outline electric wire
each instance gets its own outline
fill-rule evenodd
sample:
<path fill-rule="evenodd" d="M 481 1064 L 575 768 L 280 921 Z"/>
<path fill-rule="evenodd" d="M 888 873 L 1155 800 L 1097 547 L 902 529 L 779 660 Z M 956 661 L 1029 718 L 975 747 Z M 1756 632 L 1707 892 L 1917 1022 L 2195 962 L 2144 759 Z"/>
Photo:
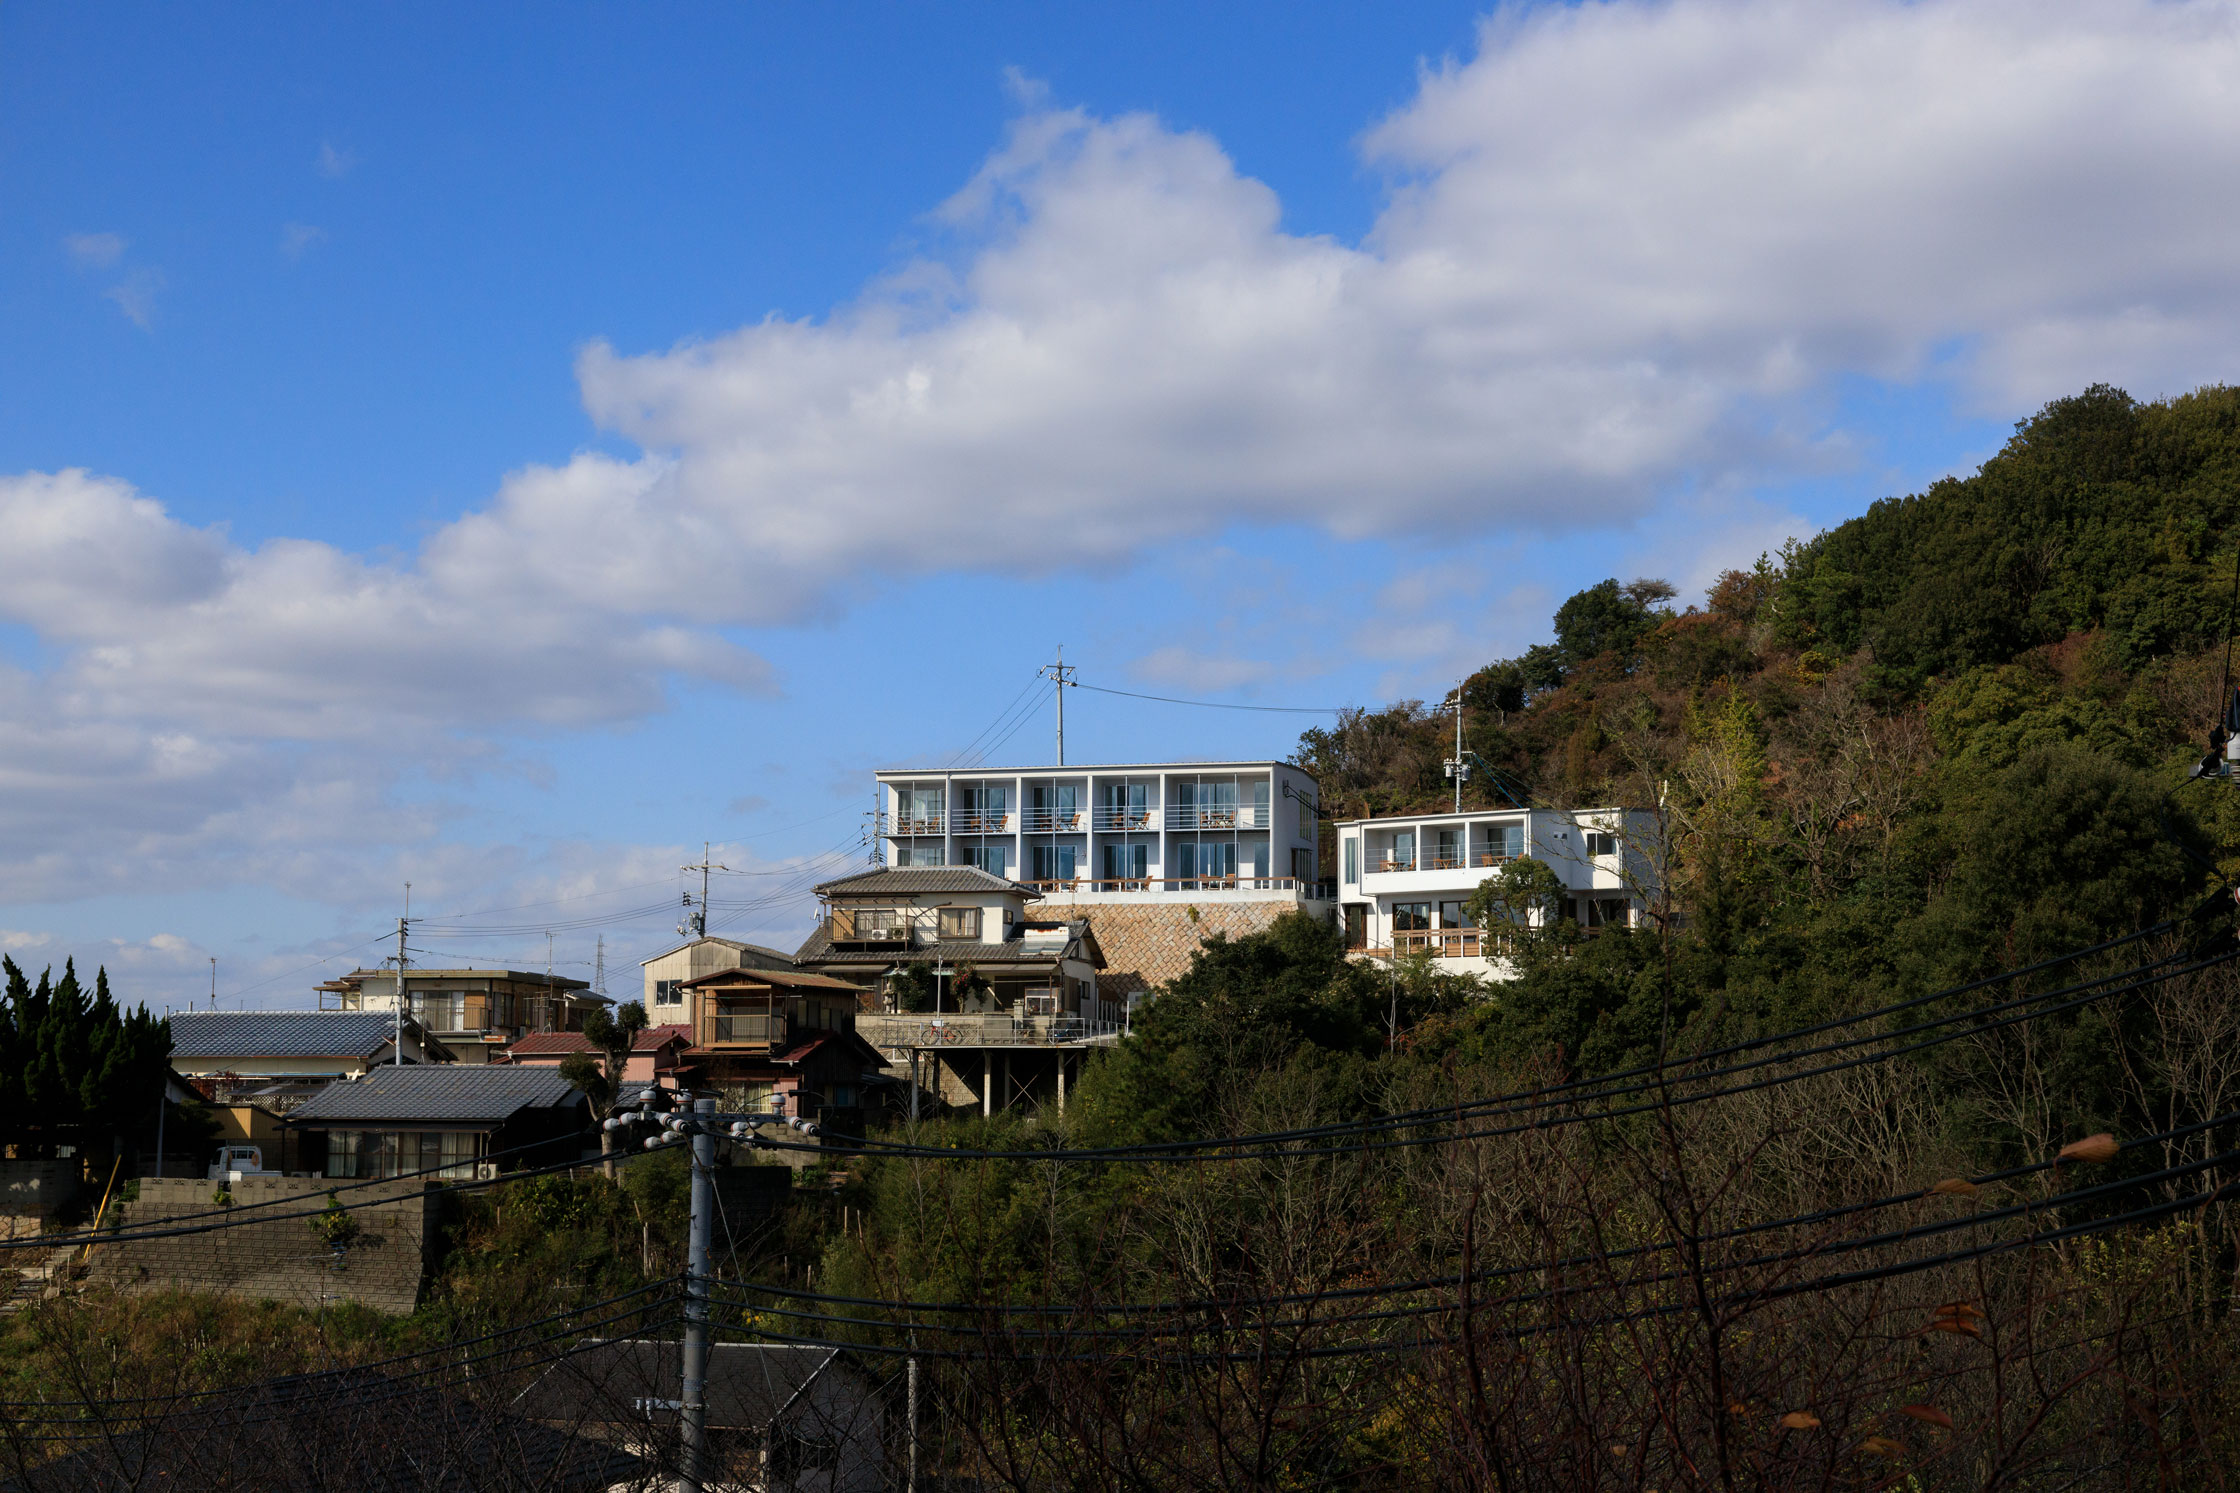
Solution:
<path fill-rule="evenodd" d="M 535 1319 L 469 1337 L 366 1362 L 310 1371 L 290 1377 L 305 1380 L 345 1376 L 389 1367 L 519 1335 L 560 1322 L 573 1320 L 660 1291 L 675 1291 L 680 1277 L 672 1275 L 654 1279 L 630 1290 Z M 180 1404 L 234 1393 L 232 1386 L 160 1395 L 103 1398 L 102 1405 L 149 1404 Z M 41 1400 L 0 1400 L 0 1410 L 50 1407 L 57 1402 Z M 551 1342 L 569 1334 L 555 1333 L 534 1341 Z"/>
<path fill-rule="evenodd" d="M 1814 1278 L 1784 1286 L 1720 1299 L 1719 1306 L 1730 1308 L 1763 1305 L 1779 1299 L 1880 1281 L 2103 1232 L 2221 1201 L 2240 1190 L 2240 1181 L 2232 1181 L 2190 1195 L 2016 1239 L 1994 1240 L 1929 1256 Z M 985 1361 L 995 1353 L 790 1334 L 733 1325 L 767 1340 L 898 1357 L 915 1356 L 953 1361 Z M 1266 1359 L 1266 1348 L 1166 1356 L 1137 1352 L 1101 1354 L 1019 1352 L 1010 1356 L 1024 1361 L 1117 1363 L 1246 1362 Z M 1685 1300 L 1613 1314 L 1586 1322 L 1560 1321 L 1504 1330 L 1496 1335 L 1515 1339 L 1622 1324 L 1701 1310 L 1699 1302 Z M 1414 1337 L 1298 1348 L 1291 1356 L 1303 1358 L 1338 1358 L 1452 1345 L 1452 1339 Z M 1444 1303 L 1420 1313 L 1429 1317 L 1459 1310 L 1455 1305 Z M 930 1330 L 926 1324 L 879 1324 L 903 1331 Z M 2230 1152 L 2213 1159 L 2218 1165 L 2232 1162 L 2240 1153 Z M 1346 1325 L 1343 1318 L 1315 1324 L 1326 1327 Z"/>
<path fill-rule="evenodd" d="M 984 1304 L 844 1297 L 752 1283 L 731 1284 L 730 1291 L 890 1311 L 988 1317 L 1156 1315 L 1173 1317 L 1457 1290 L 1517 1275 L 1559 1275 L 1575 1270 L 1772 1232 L 1810 1227 L 1930 1198 L 1934 1189 L 1922 1189 L 1656 1244 L 1405 1282 L 1319 1291 L 1153 1303 Z M 1839 1239 L 1722 1263 L 1709 1272 L 1720 1275 L 1877 1248 L 2047 1213 L 2188 1176 L 2240 1160 L 2238 1149 L 2146 1173 L 2076 1188 L 2060 1194 L 1847 1239 Z M 1697 1272 L 1669 1270 L 1662 1273 L 1495 1298 L 1478 1305 L 1515 1305 L 1598 1291 L 1639 1289 L 1690 1277 Z M 984 1331 L 912 1317 L 904 1323 L 806 1313 L 778 1306 L 754 1305 L 754 1310 L 846 1324 L 960 1335 Z M 2240 1121 L 2240 1110 L 2213 1119 L 2132 1140 L 2121 1151 L 2159 1145 Z M 1449 1302 L 1323 1320 L 1323 1325 L 1433 1314 L 1453 1309 Z M 1974 1185 L 1989 1187 L 2064 1166 L 2056 1158 L 1981 1176 Z M 1128 1336 L 1128 1329 L 1028 1328 L 1027 1335 L 1063 1338 Z M 1310 1325 L 1302 1320 L 1258 1324 L 1262 1328 Z M 1175 1331 L 1193 1336 L 1207 1329 L 1187 1325 Z"/>
<path fill-rule="evenodd" d="M 1238 711 L 1293 714 L 1342 715 L 1346 707 L 1306 707 L 1268 706 L 1159 696 L 1076 682 L 1076 687 L 1106 694 L 1163 703 Z"/>
<path fill-rule="evenodd" d="M 1825 1075 L 1919 1051 L 2047 1015 L 2228 963 L 2240 955 L 2227 953 L 2151 975 L 2165 960 L 2058 990 L 1973 1009 L 1887 1033 L 1877 1033 L 1801 1051 L 1780 1053 L 1694 1075 L 1660 1076 L 1656 1081 L 1607 1092 L 1573 1085 L 1562 1096 L 1575 1105 L 1650 1092 L 1663 1094 L 1676 1083 L 1695 1083 L 1967 1022 L 1979 1024 L 1946 1035 L 1792 1074 L 1672 1098 L 1669 1102 L 1691 1104 Z M 1657 1101 L 1623 1107 L 1545 1116 L 1520 1125 L 1404 1137 L 1349 1146 L 1287 1149 L 1238 1149 L 1266 1145 L 1268 1136 L 1253 1135 L 1123 1146 L 1006 1151 L 898 1144 L 861 1137 L 843 1137 L 849 1147 L 868 1155 L 949 1160 L 996 1160 L 1049 1162 L 1177 1162 L 1296 1159 L 1437 1144 L 1624 1117 L 1657 1109 Z M 1527 1093 L 1391 1118 L 1350 1122 L 1304 1131 L 1268 1133 L 1314 1140 L 1335 1135 L 1370 1135 L 1444 1122 L 1458 1112 L 1475 1119 L 1550 1107 L 1550 1095 Z M 2035 1013 L 2016 1010 L 2079 990 L 2086 994 Z"/>

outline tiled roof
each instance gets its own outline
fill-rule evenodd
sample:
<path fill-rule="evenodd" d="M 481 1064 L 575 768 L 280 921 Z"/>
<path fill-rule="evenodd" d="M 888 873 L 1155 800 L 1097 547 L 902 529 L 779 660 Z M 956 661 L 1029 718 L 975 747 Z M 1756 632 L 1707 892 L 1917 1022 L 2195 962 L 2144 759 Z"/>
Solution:
<path fill-rule="evenodd" d="M 1041 893 L 1028 885 L 991 874 L 976 867 L 952 865 L 948 866 L 898 867 L 867 870 L 813 887 L 818 896 L 907 896 L 923 894 L 1004 892 L 1018 894 L 1030 899 L 1040 898 Z"/>
<path fill-rule="evenodd" d="M 529 1033 L 508 1045 L 506 1051 L 516 1054 L 542 1054 L 600 1050 L 581 1032 Z M 635 1035 L 632 1052 L 651 1052 L 673 1041 L 690 1041 L 690 1028 L 681 1024 L 668 1024 L 644 1028 Z"/>
<path fill-rule="evenodd" d="M 861 994 L 861 988 L 825 975 L 791 969 L 783 971 L 744 969 L 714 971 L 679 983 L 686 989 L 744 978 L 755 982 L 782 988 L 798 988 L 818 990 L 838 990 L 854 994 Z"/>
<path fill-rule="evenodd" d="M 244 1011 L 238 1012 L 181 1012 L 169 1017 L 174 1057 L 369 1057 L 386 1047 L 394 1034 L 395 1015 L 381 1012 L 317 1012 Z"/>
<path fill-rule="evenodd" d="M 560 1106 L 579 1096 L 555 1068 L 476 1064 L 428 1066 L 377 1067 L 361 1080 L 332 1083 L 294 1112 L 290 1123 L 409 1121 L 502 1122 L 524 1108 Z"/>

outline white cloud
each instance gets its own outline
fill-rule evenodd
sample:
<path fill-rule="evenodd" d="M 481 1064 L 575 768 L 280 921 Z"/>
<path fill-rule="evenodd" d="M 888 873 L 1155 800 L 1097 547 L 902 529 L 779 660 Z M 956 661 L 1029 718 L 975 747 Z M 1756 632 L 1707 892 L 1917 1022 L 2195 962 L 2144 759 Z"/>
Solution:
<path fill-rule="evenodd" d="M 715 634 L 605 610 L 558 587 L 519 586 L 461 565 L 375 565 L 309 540 L 278 540 L 244 550 L 217 531 L 187 527 L 125 483 L 72 471 L 0 479 L 0 619 L 34 625 L 60 658 L 50 672 L 0 668 L 0 844 L 0 897 L 46 897 L 195 876 L 197 859 L 290 884 L 310 856 L 327 868 L 350 858 L 353 835 L 390 845 L 433 835 L 441 809 L 401 809 L 386 799 L 400 773 L 488 763 L 481 738 L 634 719 L 663 708 L 667 680 L 683 675 L 753 692 L 771 688 L 767 663 Z"/>
<path fill-rule="evenodd" d="M 317 226 L 294 222 L 283 224 L 279 245 L 282 256 L 292 262 L 300 259 L 304 253 L 327 237 L 325 230 Z"/>
<path fill-rule="evenodd" d="M 1199 693 L 1222 693 L 1271 678 L 1275 668 L 1267 661 L 1220 654 L 1207 654 L 1179 645 L 1167 645 L 1128 663 L 1128 673 L 1141 682 Z"/>
<path fill-rule="evenodd" d="M 107 268 L 115 265 L 121 258 L 128 244 L 123 236 L 112 231 L 75 233 L 65 236 L 63 243 L 66 250 L 77 265 L 84 268 Z"/>
<path fill-rule="evenodd" d="M 132 323 L 144 330 L 152 329 L 156 297 L 165 284 L 165 278 L 160 270 L 148 267 L 131 270 L 124 279 L 104 293 Z"/>
<path fill-rule="evenodd" d="M 1675 478 L 1707 471 L 1783 471 L 1827 461 L 1792 401 L 1850 373 L 1904 381 L 1933 366 L 1985 403 L 2016 408 L 2106 377 L 2155 393 L 2228 373 L 2240 295 L 2226 258 L 2240 215 L 2240 60 L 2234 4 L 1696 3 L 1506 10 L 1484 25 L 1477 59 L 1426 73 L 1417 98 L 1364 137 L 1367 159 L 1395 175 L 1394 199 L 1363 246 L 1284 233 L 1274 193 L 1238 172 L 1213 141 L 1151 120 L 1037 107 L 937 218 L 959 252 L 909 264 L 825 321 L 775 319 L 659 354 L 586 349 L 578 369 L 590 413 L 658 455 L 520 475 L 475 542 L 551 555 L 623 554 L 592 582 L 628 606 L 654 585 L 641 555 L 757 544 L 778 563 L 754 575 L 695 570 L 688 588 L 700 616 L 756 621 L 796 616 L 858 568 L 1046 570 L 1244 521 L 1305 520 L 1345 537 L 1446 525 L 1553 533 L 1634 521 Z M 1062 514 L 1064 546 L 1006 543 Z"/>
<path fill-rule="evenodd" d="M 338 148 L 330 141 L 322 141 L 314 164 L 320 174 L 331 179 L 338 179 L 347 174 L 357 163 L 357 157 L 352 153 Z"/>

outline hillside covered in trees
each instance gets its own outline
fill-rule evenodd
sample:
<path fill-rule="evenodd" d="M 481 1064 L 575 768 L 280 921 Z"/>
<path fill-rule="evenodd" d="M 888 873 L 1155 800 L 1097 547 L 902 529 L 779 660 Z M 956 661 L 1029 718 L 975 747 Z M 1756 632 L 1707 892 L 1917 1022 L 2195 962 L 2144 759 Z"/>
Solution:
<path fill-rule="evenodd" d="M 1709 1007 L 1780 1021 L 1833 1014 L 1889 990 L 1968 979 L 2130 931 L 2192 906 L 2212 883 L 2207 864 L 2240 867 L 2240 789 L 2187 779 L 2217 716 L 2240 519 L 2240 390 L 2216 388 L 2153 404 L 2101 386 L 2045 407 L 1975 474 L 1885 502 L 1810 541 L 1725 572 L 1703 606 L 1676 610 L 1662 581 L 1604 582 L 1567 600 L 1554 618 L 1555 641 L 1477 670 L 1460 691 L 1467 742 L 1492 768 L 1471 785 L 1474 804 L 1627 805 L 1660 809 L 1671 854 L 1669 937 L 1615 937 L 1527 980 L 1495 1024 L 1546 1019 L 1529 1034 L 1588 1064 L 1640 1058 L 1653 1005 L 1659 1020 Z M 1295 759 L 1318 774 L 1331 817 L 1444 807 L 1453 716 L 1409 700 L 1305 733 Z"/>

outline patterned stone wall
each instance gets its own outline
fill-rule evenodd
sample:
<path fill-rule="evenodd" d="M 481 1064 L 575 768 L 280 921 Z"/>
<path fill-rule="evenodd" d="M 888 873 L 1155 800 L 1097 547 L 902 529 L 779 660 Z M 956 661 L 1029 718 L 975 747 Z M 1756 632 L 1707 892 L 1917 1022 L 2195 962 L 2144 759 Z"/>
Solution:
<path fill-rule="evenodd" d="M 1137 904 L 1097 902 L 1078 905 L 1078 914 L 1088 917 L 1094 935 L 1108 962 L 1097 983 L 1104 1000 L 1122 1003 L 1132 994 L 1152 989 L 1185 972 L 1199 943 L 1219 930 L 1233 938 L 1264 931 L 1295 905 L 1287 901 L 1191 904 L 1161 902 Z M 1055 897 L 1037 905 L 1037 916 L 1075 915 L 1063 899 Z M 1064 915 L 1047 911 L 1056 907 L 1068 907 Z"/>

